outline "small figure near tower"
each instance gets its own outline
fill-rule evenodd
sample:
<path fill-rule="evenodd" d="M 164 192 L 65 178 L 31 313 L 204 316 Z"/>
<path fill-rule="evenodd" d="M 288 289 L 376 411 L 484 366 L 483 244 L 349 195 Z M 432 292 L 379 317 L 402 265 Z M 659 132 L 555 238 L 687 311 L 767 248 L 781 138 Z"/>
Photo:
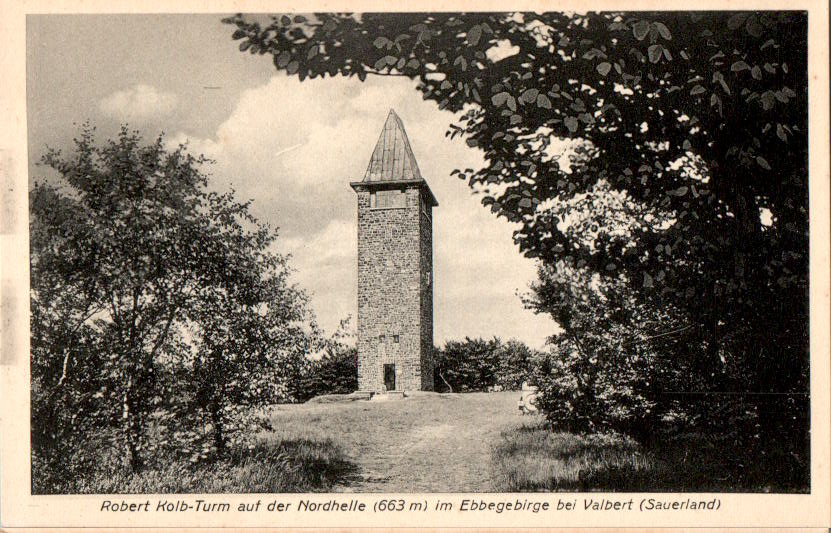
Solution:
<path fill-rule="evenodd" d="M 400 118 L 391 109 L 362 181 L 350 182 L 351 187 L 357 192 L 358 240 L 358 390 L 373 392 L 415 390 L 433 390 L 433 321 L 432 210 L 438 203 L 420 172 Z"/>

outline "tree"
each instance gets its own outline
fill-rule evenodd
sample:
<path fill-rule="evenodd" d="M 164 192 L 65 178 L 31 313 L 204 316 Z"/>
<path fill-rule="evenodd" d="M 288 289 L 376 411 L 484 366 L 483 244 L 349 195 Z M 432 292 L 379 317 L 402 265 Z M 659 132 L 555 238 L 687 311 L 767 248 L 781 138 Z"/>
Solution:
<path fill-rule="evenodd" d="M 488 340 L 479 338 L 473 339 L 465 337 L 464 341 L 447 341 L 442 349 L 434 348 L 434 362 L 435 382 L 438 389 L 453 392 L 467 392 L 486 391 L 496 386 L 509 390 L 518 390 L 524 380 L 529 378 L 538 355 L 521 342 L 513 339 L 504 344 L 498 337 Z"/>
<path fill-rule="evenodd" d="M 188 450 L 192 461 L 203 460 L 214 454 L 224 456 L 229 439 L 234 444 L 249 442 L 259 428 L 271 428 L 266 418 L 252 414 L 250 409 L 295 399 L 288 384 L 292 369 L 302 366 L 308 353 L 313 352 L 312 337 L 303 327 L 310 318 L 306 309 L 307 297 L 288 282 L 289 271 L 286 257 L 275 254 L 270 250 L 278 234 L 257 221 L 248 211 L 249 203 L 236 203 L 229 194 L 209 196 L 209 218 L 213 236 L 202 248 L 203 261 L 220 274 L 213 282 L 199 288 L 197 297 L 187 311 L 189 330 L 193 338 L 194 351 L 183 366 L 191 377 L 182 381 L 194 383 L 191 395 L 181 405 L 187 415 L 196 418 L 188 435 L 191 445 Z M 209 439 L 205 439 L 204 428 L 208 428 Z"/>
<path fill-rule="evenodd" d="M 41 476 L 33 476 L 33 489 L 39 484 L 51 485 L 68 476 L 74 465 L 66 459 L 66 451 L 79 446 L 84 432 L 101 427 L 100 417 L 93 416 L 103 409 L 97 393 L 107 385 L 106 377 L 94 371 L 105 363 L 98 350 L 94 326 L 90 320 L 102 308 L 97 299 L 97 287 L 83 276 L 92 265 L 83 262 L 73 250 L 83 250 L 89 240 L 74 200 L 60 195 L 54 190 L 35 185 L 30 194 L 30 208 L 33 215 L 30 221 L 31 270 L 31 404 L 33 469 L 43 472 Z M 64 228 L 61 232 L 52 231 L 56 227 Z"/>
<path fill-rule="evenodd" d="M 354 345 L 355 335 L 350 326 L 351 317 L 341 320 L 337 330 L 332 336 L 324 340 L 322 356 L 318 359 L 310 361 L 302 381 L 302 395 L 299 400 L 307 400 L 316 396 L 327 394 L 346 394 L 354 392 L 358 389 L 357 372 L 357 350 Z"/>
<path fill-rule="evenodd" d="M 248 205 L 235 202 L 231 196 L 206 191 L 207 179 L 200 169 L 207 160 L 189 155 L 184 145 L 167 152 L 162 136 L 145 146 L 139 134 L 123 127 L 117 138 L 96 146 L 93 128 L 84 125 L 69 157 L 50 149 L 41 161 L 58 176 L 33 185 L 30 193 L 33 415 L 33 454 L 49 453 L 50 445 L 68 433 L 87 440 L 95 429 L 115 428 L 114 439 L 121 444 L 133 473 L 142 468 L 147 448 L 158 444 L 148 440 L 148 424 L 160 413 L 169 413 L 187 390 L 197 390 L 212 415 L 241 401 L 241 393 L 231 387 L 244 379 L 247 386 L 257 384 L 257 371 L 273 370 L 274 354 L 287 349 L 304 337 L 294 324 L 303 316 L 303 295 L 286 284 L 286 260 L 266 250 L 276 235 L 248 215 Z M 218 444 L 224 441 L 221 426 L 214 426 Z M 194 355 L 191 344 L 194 337 L 199 341 Z M 265 373 L 259 380 L 271 379 L 274 373 Z"/>
<path fill-rule="evenodd" d="M 177 318 L 189 301 L 203 270 L 199 255 L 203 226 L 198 208 L 206 180 L 194 167 L 203 162 L 179 150 L 167 155 L 159 138 L 151 146 L 140 146 L 140 138 L 123 128 L 117 139 L 100 148 L 94 145 L 92 128 L 84 127 L 75 143 L 75 154 L 67 159 L 52 149 L 43 158 L 43 163 L 56 171 L 63 180 L 59 187 L 40 182 L 32 188 L 32 221 L 52 237 L 49 246 L 32 248 L 32 306 L 44 308 L 36 316 L 55 317 L 45 302 L 57 294 L 60 302 L 81 290 L 85 298 L 79 301 L 80 306 L 60 314 L 76 317 L 70 328 L 93 328 L 108 361 L 95 376 L 104 376 L 107 384 L 100 390 L 113 420 L 120 419 L 125 448 L 132 470 L 141 469 L 146 419 L 157 403 L 156 382 L 158 358 Z M 72 356 L 83 357 L 83 353 L 72 349 L 73 335 L 69 335 L 45 356 L 63 355 L 62 367 L 68 371 L 73 365 Z M 50 273 L 50 265 L 57 260 L 69 265 L 57 273 Z"/>
<path fill-rule="evenodd" d="M 658 309 L 640 304 L 622 277 L 590 275 L 561 261 L 554 265 L 540 267 L 539 281 L 532 286 L 533 294 L 528 303 L 539 311 L 551 314 L 564 330 L 550 340 L 551 350 L 535 369 L 533 379 L 539 390 L 535 403 L 555 428 L 571 431 L 588 432 L 613 430 L 634 435 L 644 441 L 665 427 L 661 419 L 676 407 L 675 398 L 664 396 L 664 392 L 690 385 L 689 379 L 698 377 L 689 367 L 692 358 L 685 354 L 700 349 L 679 311 L 671 308 Z M 664 333 L 655 336 L 650 333 L 664 327 Z"/>
<path fill-rule="evenodd" d="M 530 348 L 522 342 L 515 339 L 511 339 L 502 345 L 497 355 L 498 363 L 498 368 L 496 374 L 496 384 L 504 390 L 518 390 L 522 388 L 522 383 L 528 380 L 540 354 Z"/>
<path fill-rule="evenodd" d="M 641 304 L 678 309 L 705 349 L 694 353 L 696 373 L 710 388 L 752 394 L 783 393 L 797 399 L 807 392 L 807 265 L 808 243 L 807 188 L 807 25 L 805 12 L 724 12 L 550 13 L 498 13 L 320 14 L 259 20 L 239 15 L 227 19 L 243 52 L 272 55 L 275 67 L 302 80 L 322 76 L 403 76 L 415 79 L 424 98 L 457 115 L 448 132 L 484 152 L 484 168 L 458 171 L 493 212 L 519 225 L 513 237 L 523 253 L 549 266 L 564 260 L 570 267 L 612 278 L 623 277 Z M 564 207 L 601 192 L 618 199 L 622 210 L 606 210 L 592 222 L 575 225 L 564 215 Z M 762 407 L 759 415 L 768 427 L 776 426 L 774 410 Z"/>
<path fill-rule="evenodd" d="M 490 340 L 478 339 L 471 339 L 466 337 L 464 341 L 447 341 L 443 349 L 436 351 L 435 372 L 441 374 L 440 381 L 446 381 L 454 392 L 467 392 L 484 391 L 496 384 L 496 373 L 499 365 L 498 352 L 502 345 L 501 341 L 497 337 Z"/>

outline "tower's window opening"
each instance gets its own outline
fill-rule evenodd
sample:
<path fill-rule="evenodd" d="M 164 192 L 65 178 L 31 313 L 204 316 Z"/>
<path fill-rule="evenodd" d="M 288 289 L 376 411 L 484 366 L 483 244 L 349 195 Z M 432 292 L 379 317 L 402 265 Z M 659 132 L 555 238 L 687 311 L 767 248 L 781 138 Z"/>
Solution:
<path fill-rule="evenodd" d="M 395 343 L 399 343 L 400 340 L 400 336 L 398 335 L 394 335 L 393 338 L 393 342 Z"/>
<path fill-rule="evenodd" d="M 371 192 L 370 195 L 370 206 L 371 208 L 375 208 L 376 206 L 376 194 L 375 192 Z"/>
<path fill-rule="evenodd" d="M 383 344 L 385 341 L 385 335 L 379 335 L 379 343 Z"/>
<path fill-rule="evenodd" d="M 397 190 L 386 190 L 382 191 L 377 191 L 376 196 L 376 202 L 374 207 L 381 208 L 405 207 L 406 196 L 403 191 Z"/>

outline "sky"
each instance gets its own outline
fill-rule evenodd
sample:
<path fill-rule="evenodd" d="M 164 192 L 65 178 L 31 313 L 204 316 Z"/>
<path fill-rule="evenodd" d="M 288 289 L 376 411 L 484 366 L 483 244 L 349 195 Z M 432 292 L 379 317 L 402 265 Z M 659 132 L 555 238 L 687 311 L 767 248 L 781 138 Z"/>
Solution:
<path fill-rule="evenodd" d="M 170 148 L 186 142 L 191 153 L 202 154 L 216 161 L 206 169 L 212 188 L 223 191 L 232 186 L 241 200 L 253 199 L 252 214 L 280 230 L 277 251 L 292 255 L 293 280 L 311 295 L 311 306 L 320 325 L 331 334 L 343 318 L 356 316 L 357 264 L 356 198 L 348 183 L 362 178 L 390 108 L 402 119 L 420 169 L 440 204 L 434 211 L 434 339 L 437 344 L 466 337 L 517 338 L 538 349 L 558 328 L 550 318 L 525 309 L 520 297 L 536 277 L 536 262 L 522 256 L 512 241 L 512 226 L 483 207 L 466 183 L 449 174 L 456 168 L 478 168 L 484 165 L 481 152 L 444 135 L 454 116 L 423 100 L 410 79 L 371 76 L 365 83 L 340 77 L 301 81 L 276 72 L 268 56 L 244 55 L 230 38 L 232 27 L 221 24 L 221 15 L 99 15 L 91 16 L 28 16 L 27 21 L 27 95 L 30 181 L 46 173 L 36 164 L 47 146 L 68 150 L 80 124 L 90 121 L 101 141 L 114 135 L 124 122 L 143 133 L 148 142 L 163 131 Z"/>

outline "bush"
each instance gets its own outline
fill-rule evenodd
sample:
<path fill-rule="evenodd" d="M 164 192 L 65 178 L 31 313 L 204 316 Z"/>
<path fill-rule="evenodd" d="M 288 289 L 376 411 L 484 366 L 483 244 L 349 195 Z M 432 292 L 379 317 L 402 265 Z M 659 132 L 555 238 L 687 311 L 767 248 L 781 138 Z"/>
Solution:
<path fill-rule="evenodd" d="M 434 353 L 434 382 L 437 390 L 441 392 L 471 392 L 491 390 L 496 387 L 505 390 L 517 390 L 530 376 L 537 354 L 520 341 L 510 340 L 506 344 L 496 337 L 490 340 L 465 338 L 465 341 L 447 341 L 443 349 L 435 348 Z"/>
<path fill-rule="evenodd" d="M 691 434 L 697 436 L 693 444 L 685 445 L 685 454 L 702 457 L 711 473 L 686 472 L 690 486 L 703 487 L 718 486 L 716 472 L 731 472 L 739 485 L 774 486 L 803 489 L 809 485 L 809 446 L 808 395 L 797 391 L 772 395 L 761 389 L 754 374 L 744 371 L 756 357 L 747 347 L 744 330 L 734 331 L 715 347 L 702 338 L 692 319 L 670 304 L 659 307 L 638 301 L 623 281 L 586 277 L 563 261 L 554 268 L 541 269 L 539 282 L 535 287 L 535 308 L 551 313 L 565 331 L 550 340 L 551 351 L 537 363 L 533 380 L 539 388 L 536 404 L 553 429 L 587 434 L 612 431 L 630 436 L 653 450 Z"/>
<path fill-rule="evenodd" d="M 297 399 L 304 401 L 320 395 L 331 394 L 346 394 L 356 391 L 358 387 L 357 374 L 357 349 L 353 347 L 325 353 L 322 358 L 316 361 L 310 361 L 306 375 L 302 379 L 301 392 Z"/>
<path fill-rule="evenodd" d="M 527 345 L 517 340 L 513 339 L 500 346 L 497 352 L 497 359 L 498 363 L 495 378 L 495 385 L 505 390 L 517 390 L 521 389 L 522 383 L 530 379 L 534 367 L 535 361 L 541 354 L 532 350 Z"/>
<path fill-rule="evenodd" d="M 549 421 L 554 429 L 581 433 L 610 430 L 641 436 L 656 423 L 656 398 L 650 393 L 649 378 L 650 370 L 642 359 L 633 357 L 625 364 L 622 357 L 615 358 L 595 352 L 586 353 L 577 348 L 575 343 L 560 337 L 553 350 L 537 366 L 532 382 L 537 386 L 536 405 Z"/>
<path fill-rule="evenodd" d="M 689 328 L 679 327 L 678 313 L 670 306 L 657 310 L 639 304 L 622 280 L 606 279 L 590 276 L 563 261 L 552 268 L 540 268 L 540 282 L 533 287 L 536 299 L 530 303 L 539 310 L 552 314 L 564 330 L 550 339 L 551 351 L 536 364 L 533 381 L 538 386 L 537 405 L 554 428 L 566 431 L 589 432 L 613 430 L 647 440 L 673 405 L 662 393 L 667 390 L 685 390 L 692 384 L 685 382 L 696 345 L 685 336 Z M 668 333 L 655 336 L 655 331 Z"/>
<path fill-rule="evenodd" d="M 304 402 L 312 398 L 323 395 L 342 394 L 348 394 L 358 390 L 357 371 L 357 349 L 354 345 L 356 335 L 351 326 L 351 316 L 346 316 L 340 323 L 334 334 L 325 339 L 319 331 L 316 336 L 320 339 L 323 354 L 319 359 L 307 358 L 301 372 L 296 381 L 297 385 L 293 389 L 293 395 L 297 401 Z"/>
<path fill-rule="evenodd" d="M 99 459 L 88 468 L 59 483 L 52 483 L 33 477 L 33 494 L 81 494 L 202 493 L 288 493 L 330 491 L 335 484 L 349 479 L 356 473 L 356 466 L 346 458 L 342 449 L 329 440 L 321 441 L 298 439 L 276 442 L 263 439 L 250 446 L 230 448 L 225 457 L 196 464 L 180 457 L 174 452 L 164 453 L 149 460 L 142 472 L 134 473 L 126 468 L 118 468 L 117 450 L 95 449 Z"/>

